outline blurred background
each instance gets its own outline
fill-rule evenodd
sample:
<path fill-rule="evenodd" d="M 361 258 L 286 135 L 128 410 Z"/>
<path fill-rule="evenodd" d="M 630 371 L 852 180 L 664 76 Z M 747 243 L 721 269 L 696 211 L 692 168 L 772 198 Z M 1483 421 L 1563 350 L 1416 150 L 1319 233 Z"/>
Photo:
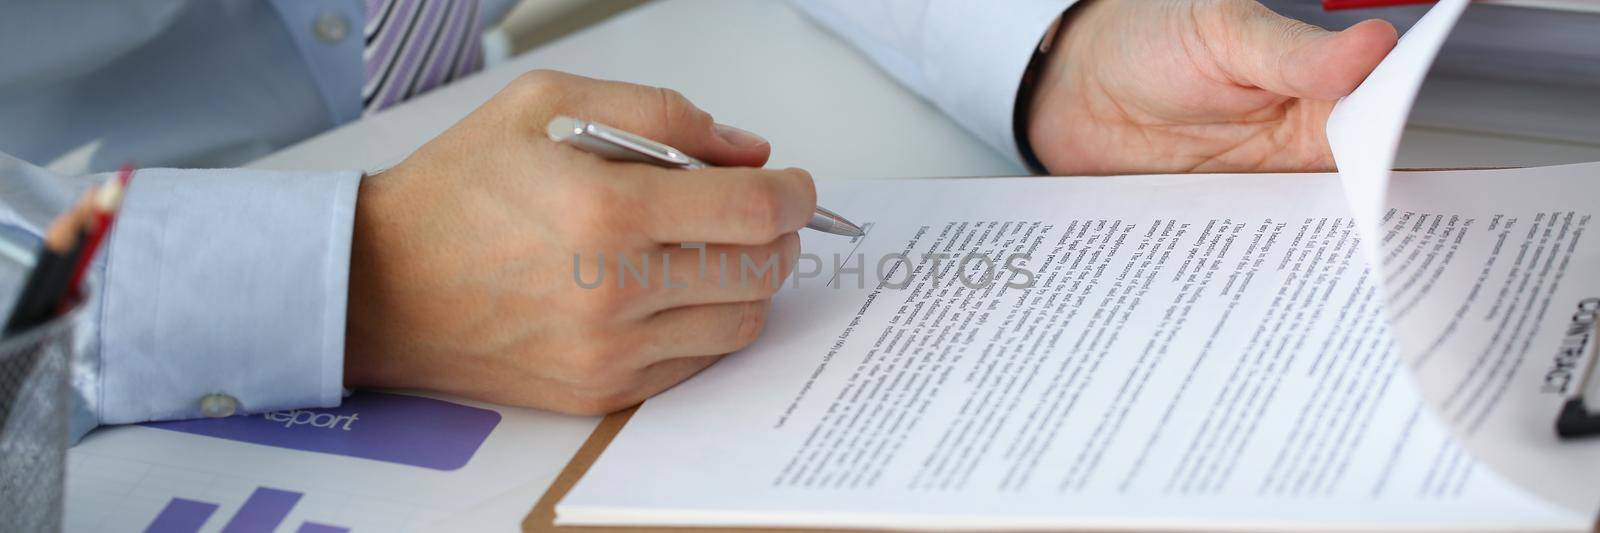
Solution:
<path fill-rule="evenodd" d="M 649 0 L 520 0 L 512 9 L 500 25 L 485 34 L 486 65 L 491 67 L 505 59 L 594 24 L 619 13 L 645 3 Z"/>
<path fill-rule="evenodd" d="M 1587 161 L 1600 152 L 1600 122 L 1592 119 L 1600 110 L 1600 101 L 1589 97 L 1600 84 L 1600 35 L 1592 30 L 1600 10 L 1600 0 L 1478 0 L 1451 38 L 1412 115 L 1400 162 L 1402 167 L 1527 165 Z M 491 67 L 528 51 L 648 3 L 653 0 L 519 0 L 499 26 L 485 35 L 486 64 Z M 1327 12 L 1319 0 L 1262 0 L 1267 6 L 1283 14 L 1337 30 L 1369 17 L 1385 18 L 1405 30 L 1430 7 L 1423 5 Z M 1448 151 L 1448 160 L 1415 156 L 1418 151 Z M 1498 147 L 1513 147 L 1527 158 L 1506 159 Z"/>

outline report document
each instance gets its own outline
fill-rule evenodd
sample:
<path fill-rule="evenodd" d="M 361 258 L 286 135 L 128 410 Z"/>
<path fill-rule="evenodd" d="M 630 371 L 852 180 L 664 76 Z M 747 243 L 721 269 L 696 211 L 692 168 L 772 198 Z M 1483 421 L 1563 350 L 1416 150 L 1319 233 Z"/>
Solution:
<path fill-rule="evenodd" d="M 1427 65 L 1466 1 L 1441 1 L 1358 92 L 1340 106 L 1329 126 L 1340 173 L 849 181 L 819 182 L 819 196 L 868 227 L 864 238 L 803 234 L 804 258 L 777 298 L 761 340 L 642 406 L 557 509 L 557 524 L 952 529 L 1591 529 L 1600 503 L 1600 440 L 1558 440 L 1552 426 L 1561 404 L 1583 384 L 1600 312 L 1600 245 L 1592 233 L 1600 207 L 1600 164 L 1489 170 L 1390 173 L 1395 145 Z"/>

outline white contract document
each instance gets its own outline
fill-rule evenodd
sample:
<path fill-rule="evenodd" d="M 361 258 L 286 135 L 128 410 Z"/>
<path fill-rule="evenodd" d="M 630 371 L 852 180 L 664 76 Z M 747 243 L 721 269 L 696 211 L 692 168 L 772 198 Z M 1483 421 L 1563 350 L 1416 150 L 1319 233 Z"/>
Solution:
<path fill-rule="evenodd" d="M 1556 440 L 1551 425 L 1574 382 L 1572 344 L 1588 351 L 1594 315 L 1579 312 L 1600 299 L 1600 244 L 1587 234 L 1600 207 L 1600 164 L 1508 170 L 1388 173 L 1404 116 L 1423 74 L 1382 68 L 1340 109 L 1330 130 L 1343 174 L 1215 175 L 820 182 L 819 197 L 870 226 L 866 237 L 850 240 L 807 231 L 802 246 L 819 261 L 800 263 L 796 284 L 780 293 L 762 340 L 642 406 L 557 510 L 557 523 L 944 529 L 1589 529 L 1600 506 L 1600 442 Z M 1387 61 L 1424 70 L 1466 2 L 1443 1 Z"/>

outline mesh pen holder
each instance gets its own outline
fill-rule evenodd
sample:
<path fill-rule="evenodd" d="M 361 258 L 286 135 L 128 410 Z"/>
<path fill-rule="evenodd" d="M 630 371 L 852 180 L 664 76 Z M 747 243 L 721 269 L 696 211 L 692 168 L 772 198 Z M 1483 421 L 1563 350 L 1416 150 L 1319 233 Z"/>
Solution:
<path fill-rule="evenodd" d="M 45 324 L 0 342 L 0 518 L 6 531 L 60 531 L 63 514 L 63 487 L 71 393 L 69 378 L 77 313 L 75 309 Z"/>

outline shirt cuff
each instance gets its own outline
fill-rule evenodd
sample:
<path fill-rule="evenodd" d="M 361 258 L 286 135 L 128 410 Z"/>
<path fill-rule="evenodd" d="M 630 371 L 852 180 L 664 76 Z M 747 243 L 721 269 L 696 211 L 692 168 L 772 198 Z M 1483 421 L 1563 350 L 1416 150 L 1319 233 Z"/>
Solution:
<path fill-rule="evenodd" d="M 77 388 L 102 425 L 201 417 L 200 398 L 214 393 L 234 397 L 242 413 L 339 404 L 341 394 L 350 248 L 359 172 L 309 173 L 238 170 L 217 171 L 148 169 L 136 173 L 105 251 L 94 352 L 98 352 L 99 387 Z"/>
<path fill-rule="evenodd" d="M 1048 30 L 1077 0 L 1008 0 L 1003 6 L 966 0 L 932 1 L 926 19 L 927 28 L 923 35 L 925 94 L 947 113 L 990 145 L 1017 162 L 1023 161 L 1015 134 L 1014 118 L 1020 84 L 1035 51 Z"/>

